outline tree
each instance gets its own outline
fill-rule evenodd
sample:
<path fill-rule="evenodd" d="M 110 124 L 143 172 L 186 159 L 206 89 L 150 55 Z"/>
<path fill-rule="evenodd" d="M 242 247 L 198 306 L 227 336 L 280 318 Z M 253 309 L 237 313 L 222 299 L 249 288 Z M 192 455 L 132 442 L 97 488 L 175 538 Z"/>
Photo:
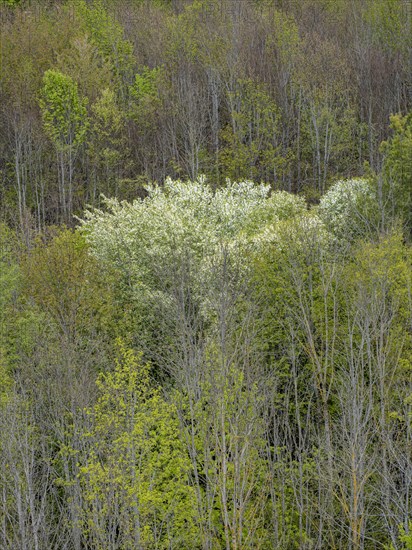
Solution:
<path fill-rule="evenodd" d="M 104 332 L 103 328 L 113 312 L 109 313 L 110 309 L 110 292 L 101 274 L 98 273 L 96 264 L 90 256 L 87 244 L 82 236 L 77 232 L 66 229 L 57 229 L 44 236 L 44 240 L 39 236 L 32 249 L 22 263 L 25 291 L 27 298 L 35 303 L 55 324 L 59 332 L 69 345 L 79 338 L 90 336 L 98 326 L 101 320 L 101 336 Z"/>
<path fill-rule="evenodd" d="M 183 428 L 184 438 L 192 463 L 193 479 L 204 547 L 263 548 L 270 536 L 265 526 L 268 503 L 262 492 L 268 475 L 261 452 L 263 427 L 259 420 L 263 406 L 259 396 L 262 389 L 262 369 L 256 335 L 257 312 L 253 301 L 249 299 L 248 260 L 251 251 L 262 238 L 261 234 L 287 219 L 297 217 L 305 211 L 305 201 L 283 191 L 268 197 L 268 186 L 254 185 L 250 182 L 228 183 L 227 187 L 214 191 L 202 180 L 186 183 L 167 180 L 164 188 L 150 187 L 148 197 L 130 204 L 109 200 L 107 212 L 96 210 L 87 213 L 82 228 L 98 261 L 115 265 L 123 275 L 119 280 L 124 294 L 134 306 L 134 341 L 152 361 L 157 376 L 171 382 L 177 391 L 174 396 Z"/>
<path fill-rule="evenodd" d="M 130 155 L 124 133 L 125 121 L 125 114 L 119 107 L 113 90 L 107 88 L 102 91 L 100 96 L 91 108 L 92 116 L 88 153 L 91 161 L 92 185 L 88 195 L 93 205 L 98 199 L 100 192 L 108 196 L 119 196 L 119 182 L 131 166 Z"/>
<path fill-rule="evenodd" d="M 381 143 L 381 150 L 384 156 L 382 177 L 380 175 L 380 199 L 382 212 L 386 214 L 390 220 L 400 216 L 409 234 L 412 232 L 412 112 L 405 116 L 399 114 L 391 116 L 391 128 L 393 133 L 389 140 Z"/>
<path fill-rule="evenodd" d="M 124 30 L 121 25 L 110 11 L 106 8 L 105 3 L 100 0 L 95 0 L 89 4 L 83 0 L 75 0 L 73 3 L 74 10 L 79 19 L 81 27 L 88 36 L 90 41 L 97 49 L 100 56 L 111 70 L 113 77 L 117 96 L 123 107 L 126 107 L 129 98 L 128 93 L 128 89 L 133 77 L 133 66 L 134 64 L 132 43 L 124 38 Z"/>
<path fill-rule="evenodd" d="M 120 357 L 116 362 L 114 371 L 98 376 L 97 385 L 99 394 L 96 405 L 88 411 L 90 426 L 84 437 L 87 442 L 85 455 L 80 458 L 80 478 L 83 494 L 82 524 L 85 544 L 98 548 L 122 549 L 179 548 L 193 549 L 198 547 L 194 493 L 189 481 L 190 465 L 180 439 L 179 426 L 175 407 L 163 398 L 160 388 L 154 387 L 150 377 L 150 366 L 118 342 Z"/>
<path fill-rule="evenodd" d="M 227 95 L 227 101 L 230 107 L 230 122 L 221 134 L 223 144 L 219 155 L 221 164 L 221 172 L 234 179 L 248 178 L 253 180 L 271 182 L 275 188 L 281 185 L 288 170 L 291 159 L 290 152 L 282 150 L 280 138 L 281 115 L 278 108 L 265 87 L 251 80 L 240 80 L 236 82 L 234 91 L 229 91 Z"/>
<path fill-rule="evenodd" d="M 60 205 L 63 221 L 72 222 L 74 192 L 73 183 L 74 166 L 77 152 L 85 139 L 88 127 L 87 110 L 86 112 L 87 99 L 79 96 L 76 83 L 69 77 L 58 71 L 48 69 L 44 74 L 39 103 L 42 113 L 44 128 L 46 133 L 54 145 L 58 160 L 60 199 Z"/>
<path fill-rule="evenodd" d="M 376 232 L 379 224 L 379 209 L 376 194 L 371 183 L 364 179 L 341 180 L 337 182 L 323 195 L 320 201 L 318 211 L 320 217 L 330 231 L 335 235 L 338 240 L 344 243 L 364 236 Z"/>

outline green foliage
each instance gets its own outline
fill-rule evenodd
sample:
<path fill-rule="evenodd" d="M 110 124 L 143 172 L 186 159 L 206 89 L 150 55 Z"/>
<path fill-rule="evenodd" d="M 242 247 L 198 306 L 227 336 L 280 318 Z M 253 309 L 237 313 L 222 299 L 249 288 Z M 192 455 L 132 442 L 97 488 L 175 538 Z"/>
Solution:
<path fill-rule="evenodd" d="M 103 89 L 101 95 L 97 102 L 93 106 L 93 112 L 98 120 L 94 124 L 96 125 L 95 130 L 96 133 L 103 138 L 110 139 L 112 133 L 116 135 L 121 130 L 123 123 L 123 114 L 117 105 L 115 95 L 113 91 L 109 89 Z"/>
<path fill-rule="evenodd" d="M 381 148 L 384 155 L 383 177 L 384 181 L 383 194 L 384 208 L 392 219 L 400 215 L 409 231 L 412 232 L 412 112 L 405 116 L 395 115 L 391 116 L 391 127 L 393 134 L 391 138 L 387 141 L 382 143 Z"/>
<path fill-rule="evenodd" d="M 412 206 L 411 11 L 408 0 L 331 1 L 327 0 L 188 0 L 74 0 L 36 3 L 2 0 L 1 7 L 0 69 L 0 220 L 0 274 L 0 549 L 139 549 L 278 550 L 343 549 L 410 548 L 412 406 L 411 257 Z M 78 215 L 79 229 L 51 226 L 61 221 L 74 226 L 73 211 Z"/>
<path fill-rule="evenodd" d="M 410 311 L 409 294 L 411 286 L 411 250 L 404 247 L 402 234 L 394 233 L 380 239 L 377 243 L 361 242 L 353 253 L 352 261 L 348 265 L 344 274 L 346 283 L 345 288 L 351 298 L 353 310 L 359 312 L 358 317 L 364 316 L 366 324 L 378 314 L 378 321 L 386 323 L 385 340 L 385 349 L 388 360 L 386 387 L 388 391 L 392 383 L 397 387 L 392 402 L 392 414 L 397 408 L 400 415 L 405 414 L 407 407 L 407 400 L 410 394 L 409 384 L 404 382 L 410 378 L 410 355 L 412 347 L 412 339 L 407 327 L 409 322 Z M 391 312 L 390 323 L 385 316 L 386 310 Z M 377 338 L 377 335 L 371 334 L 370 339 Z M 380 346 L 376 341 L 376 350 Z M 379 357 L 373 358 L 378 363 Z"/>
<path fill-rule="evenodd" d="M 137 100 L 141 100 L 145 96 L 155 97 L 157 94 L 157 80 L 161 71 L 160 68 L 151 69 L 145 66 L 141 72 L 141 73 L 135 75 L 135 81 L 131 89 L 131 93 Z"/>
<path fill-rule="evenodd" d="M 143 125 L 150 126 L 153 122 L 153 118 L 161 105 L 161 101 L 159 93 L 159 87 L 163 72 L 163 68 L 159 67 L 152 69 L 144 67 L 141 72 L 135 75 L 135 79 L 133 83 L 130 87 L 130 93 L 131 97 L 134 101 L 131 108 L 131 116 L 137 121 L 139 125 Z"/>
<path fill-rule="evenodd" d="M 3 371 L 3 376 L 7 377 L 6 367 L 9 360 L 11 339 L 9 320 L 11 311 L 13 310 L 13 303 L 20 281 L 20 274 L 15 255 L 16 251 L 16 240 L 10 230 L 2 224 L 0 226 L 0 367 Z"/>
<path fill-rule="evenodd" d="M 59 151 L 75 148 L 82 144 L 85 138 L 88 127 L 87 113 L 86 109 L 87 99 L 79 97 L 76 83 L 68 76 L 54 70 L 49 70 L 45 72 L 43 79 L 43 85 L 39 102 L 42 112 L 44 127 L 47 134 Z"/>
<path fill-rule="evenodd" d="M 407 532 L 404 526 L 400 526 L 400 531 L 399 540 L 403 545 L 402 550 L 412 550 L 412 536 L 411 532 L 412 528 L 412 522 L 409 522 L 408 526 L 408 530 Z"/>
<path fill-rule="evenodd" d="M 216 38 L 213 28 L 212 36 L 205 31 L 207 30 L 202 28 L 201 22 L 204 17 L 212 17 L 215 24 L 222 24 L 215 15 L 219 16 L 219 3 L 215 0 L 196 0 L 187 4 L 177 18 L 169 20 L 170 34 L 170 41 L 167 52 L 171 61 L 175 63 L 182 59 L 186 59 L 191 62 L 195 62 L 201 59 L 207 63 L 211 61 L 211 55 L 216 62 L 220 55 L 212 56 L 216 53 L 215 49 L 217 45 L 213 38 Z M 224 48 L 224 43 L 221 39 L 218 45 Z"/>
<path fill-rule="evenodd" d="M 91 429 L 84 436 L 88 451 L 84 463 L 80 465 L 80 481 L 82 486 L 84 503 L 82 514 L 84 538 L 95 548 L 105 548 L 109 547 L 126 549 L 145 548 L 196 548 L 198 535 L 195 522 L 196 516 L 193 490 L 189 482 L 190 465 L 179 437 L 179 424 L 175 407 L 164 400 L 160 388 L 153 386 L 150 376 L 150 366 L 119 342 L 119 356 L 114 371 L 100 376 L 97 382 L 99 395 L 96 405 L 88 411 Z"/>
<path fill-rule="evenodd" d="M 66 75 L 71 77 L 73 81 L 77 83 L 80 96 L 86 96 L 90 102 L 95 100 L 103 89 L 110 87 L 113 77 L 111 68 L 109 64 L 101 58 L 97 46 L 92 43 L 88 35 L 75 35 L 70 41 L 68 45 L 57 57 L 57 61 L 55 69 Z M 80 21 L 76 18 L 72 25 L 79 25 Z"/>
<path fill-rule="evenodd" d="M 275 29 L 274 33 L 270 35 L 266 46 L 271 54 L 276 56 L 276 61 L 279 63 L 289 67 L 293 65 L 296 60 L 296 58 L 301 41 L 298 27 L 293 17 L 280 10 L 275 9 L 275 10 L 269 12 L 268 17 L 273 18 L 273 24 Z"/>
<path fill-rule="evenodd" d="M 89 153 L 93 163 L 93 167 L 98 184 L 100 190 L 106 194 L 111 195 L 119 191 L 118 187 L 118 183 L 123 174 L 130 166 L 130 152 L 124 135 L 125 119 L 125 114 L 120 108 L 116 99 L 116 95 L 113 90 L 106 88 L 101 93 L 99 97 L 92 107 L 92 119 L 89 146 Z"/>
<path fill-rule="evenodd" d="M 400 550 L 412 550 L 412 533 L 411 535 L 412 527 L 412 522 L 408 522 L 408 530 L 406 530 L 404 525 L 399 525 L 399 534 L 398 541 L 401 546 L 397 545 L 396 548 Z M 385 549 L 390 550 L 395 550 L 395 546 L 391 545 L 385 547 Z"/>
<path fill-rule="evenodd" d="M 89 37 L 91 42 L 96 46 L 101 56 L 110 67 L 115 79 L 116 86 L 116 90 L 122 100 L 126 99 L 126 90 L 131 81 L 132 71 L 134 63 L 133 58 L 133 48 L 131 43 L 124 38 L 124 32 L 122 27 L 109 10 L 105 7 L 105 3 L 101 0 L 95 0 L 89 3 L 84 0 L 73 0 L 73 5 L 80 18 Z"/>
<path fill-rule="evenodd" d="M 291 159 L 290 152 L 283 151 L 278 139 L 278 135 L 280 124 L 280 112 L 275 103 L 263 86 L 251 80 L 237 81 L 235 91 L 228 93 L 228 100 L 231 110 L 231 121 L 222 132 L 221 136 L 224 144 L 220 152 L 220 160 L 222 172 L 230 178 L 237 180 L 245 179 L 261 179 L 277 183 L 288 169 Z"/>
<path fill-rule="evenodd" d="M 18 267 L 13 259 L 16 244 L 11 233 L 5 225 L 1 224 L 0 227 L 0 407 L 7 402 L 9 392 L 12 386 L 12 379 L 10 375 L 10 361 L 12 353 L 11 338 L 9 320 L 12 307 L 13 298 L 18 286 Z"/>
<path fill-rule="evenodd" d="M 367 22 L 371 25 L 374 39 L 379 46 L 396 52 L 399 51 L 407 55 L 407 49 L 412 45 L 412 39 L 408 27 L 408 6 L 401 0 L 383 0 L 376 2 L 369 0 L 365 5 L 363 12 L 363 16 Z"/>
<path fill-rule="evenodd" d="M 79 233 L 62 228 L 50 233 L 48 239 L 44 243 L 40 237 L 22 265 L 24 275 L 25 291 L 28 298 L 34 301 L 38 308 L 50 317 L 63 335 L 72 341 L 78 336 L 92 333 L 97 329 L 103 332 L 110 331 L 114 313 L 112 308 L 110 288 L 103 281 L 98 268 L 93 260 L 89 255 L 88 247 L 84 239 Z"/>
<path fill-rule="evenodd" d="M 5 400 L 13 384 L 12 374 L 14 369 L 19 369 L 22 356 L 30 355 L 35 345 L 35 338 L 38 327 L 42 320 L 40 315 L 36 314 L 30 304 L 26 304 L 22 298 L 22 288 L 24 284 L 24 279 L 19 261 L 22 252 L 22 248 L 16 235 L 3 224 L 0 224 L 0 376 L 1 382 L 0 401 Z"/>

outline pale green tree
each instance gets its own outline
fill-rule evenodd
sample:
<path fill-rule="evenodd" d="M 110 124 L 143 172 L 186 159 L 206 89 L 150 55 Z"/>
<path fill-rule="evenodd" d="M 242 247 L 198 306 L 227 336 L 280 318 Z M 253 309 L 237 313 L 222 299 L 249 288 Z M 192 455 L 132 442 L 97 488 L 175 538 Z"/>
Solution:
<path fill-rule="evenodd" d="M 79 96 L 76 82 L 70 77 L 58 71 L 48 69 L 43 76 L 43 84 L 40 95 L 39 102 L 42 113 L 44 129 L 54 146 L 56 151 L 58 163 L 60 205 L 63 221 L 70 221 L 73 210 L 74 180 L 74 167 L 77 154 L 85 139 L 88 126 L 87 112 L 86 108 L 87 99 Z"/>
<path fill-rule="evenodd" d="M 175 407 L 163 398 L 161 390 L 152 383 L 149 365 L 118 341 L 120 356 L 113 371 L 99 376 L 97 381 L 98 395 L 97 403 L 88 412 L 90 427 L 84 435 L 87 449 L 80 460 L 80 479 L 83 495 L 83 508 L 81 513 L 84 539 L 91 547 L 102 550 L 171 549 L 194 549 L 198 547 L 198 534 L 196 526 L 194 491 L 190 484 L 190 463 L 179 436 L 179 425 Z"/>

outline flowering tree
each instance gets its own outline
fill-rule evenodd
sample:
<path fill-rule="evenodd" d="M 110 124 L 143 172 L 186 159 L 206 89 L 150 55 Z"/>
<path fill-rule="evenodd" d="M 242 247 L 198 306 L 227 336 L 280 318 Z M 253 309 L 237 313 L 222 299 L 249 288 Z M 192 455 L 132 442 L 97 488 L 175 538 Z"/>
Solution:
<path fill-rule="evenodd" d="M 148 275 L 150 265 L 161 260 L 167 261 L 171 253 L 189 249 L 197 261 L 215 252 L 220 246 L 242 240 L 250 240 L 267 225 L 302 214 L 306 209 L 304 199 L 285 192 L 280 192 L 269 195 L 269 186 L 255 184 L 249 181 L 236 183 L 228 182 L 226 187 L 213 191 L 202 177 L 194 182 L 187 182 L 166 180 L 164 187 L 147 186 L 148 196 L 144 200 L 137 199 L 132 204 L 112 199 L 105 199 L 107 211 L 97 209 L 86 211 L 81 228 L 86 234 L 95 256 L 106 262 L 110 262 L 142 279 Z"/>
<path fill-rule="evenodd" d="M 306 208 L 304 200 L 287 193 L 269 193 L 269 187 L 248 182 L 228 183 L 226 187 L 215 191 L 202 179 L 192 182 L 166 181 L 164 187 L 148 187 L 148 197 L 130 203 L 106 199 L 107 211 L 95 210 L 86 213 L 82 228 L 94 254 L 103 265 L 108 264 L 117 268 L 128 302 L 124 307 L 133 307 L 133 341 L 152 361 L 154 367 L 172 376 L 176 391 L 175 398 L 191 463 L 198 511 L 204 522 L 201 529 L 204 547 L 229 547 L 262 548 L 265 505 L 255 495 L 260 494 L 268 472 L 255 467 L 263 429 L 257 420 L 261 415 L 257 374 L 262 366 L 254 352 L 255 330 L 250 290 L 251 254 L 258 249 L 256 243 L 265 228 L 270 233 L 304 215 Z M 206 434 L 199 445 L 199 434 Z"/>
<path fill-rule="evenodd" d="M 369 231 L 374 228 L 378 213 L 378 206 L 375 193 L 369 181 L 362 179 L 351 179 L 347 180 L 341 180 L 334 184 L 320 200 L 318 212 L 321 219 L 338 240 L 347 241 L 365 235 Z"/>

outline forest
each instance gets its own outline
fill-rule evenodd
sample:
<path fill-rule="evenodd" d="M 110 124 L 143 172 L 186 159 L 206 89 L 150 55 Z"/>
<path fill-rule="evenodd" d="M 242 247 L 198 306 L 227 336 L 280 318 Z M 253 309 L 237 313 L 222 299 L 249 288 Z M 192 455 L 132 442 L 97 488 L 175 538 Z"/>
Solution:
<path fill-rule="evenodd" d="M 412 550 L 412 2 L 401 0 L 0 0 L 0 550 Z"/>

